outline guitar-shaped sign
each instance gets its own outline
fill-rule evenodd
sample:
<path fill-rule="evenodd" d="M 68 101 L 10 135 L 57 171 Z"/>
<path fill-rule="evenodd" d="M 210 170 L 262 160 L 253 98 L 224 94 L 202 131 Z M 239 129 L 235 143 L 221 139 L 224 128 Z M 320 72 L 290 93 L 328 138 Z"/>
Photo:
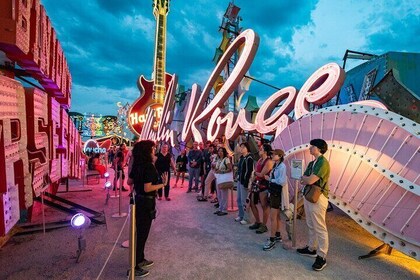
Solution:
<path fill-rule="evenodd" d="M 169 0 L 153 0 L 153 13 L 156 20 L 155 57 L 154 55 L 154 71 L 152 75 L 152 80 L 147 80 L 142 74 L 137 83 L 139 89 L 141 93 L 139 98 L 132 104 L 128 112 L 128 121 L 131 131 L 139 137 L 146 119 L 146 111 L 149 107 L 155 110 L 156 122 L 153 128 L 157 128 L 161 117 L 166 91 L 173 76 L 165 72 L 166 46 L 166 35 L 167 15 L 169 11 Z"/>

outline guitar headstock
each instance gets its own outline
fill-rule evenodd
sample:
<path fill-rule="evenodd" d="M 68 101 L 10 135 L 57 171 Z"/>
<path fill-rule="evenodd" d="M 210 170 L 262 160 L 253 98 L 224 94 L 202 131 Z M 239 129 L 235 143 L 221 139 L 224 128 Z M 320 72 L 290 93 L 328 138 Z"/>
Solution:
<path fill-rule="evenodd" d="M 156 17 L 159 15 L 167 15 L 169 11 L 169 4 L 170 0 L 153 0 L 153 13 L 155 16 Z"/>

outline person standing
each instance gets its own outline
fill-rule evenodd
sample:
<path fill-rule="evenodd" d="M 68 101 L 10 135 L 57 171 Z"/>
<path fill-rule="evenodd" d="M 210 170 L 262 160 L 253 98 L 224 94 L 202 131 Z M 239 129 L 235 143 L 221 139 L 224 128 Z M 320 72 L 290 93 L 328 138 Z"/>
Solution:
<path fill-rule="evenodd" d="M 116 174 L 114 176 L 114 186 L 113 190 L 115 191 L 118 180 L 120 177 L 120 173 L 121 171 L 123 181 L 125 180 L 124 165 L 125 164 L 124 157 L 125 152 L 127 148 L 125 144 L 121 144 L 119 149 L 117 151 L 115 156 L 114 157 L 113 166 Z M 123 185 L 122 190 L 123 191 L 128 191 Z"/>
<path fill-rule="evenodd" d="M 195 186 L 194 191 L 195 189 L 197 193 L 198 191 L 198 187 L 200 176 L 200 171 L 202 160 L 202 153 L 198 148 L 198 142 L 195 141 L 193 144 L 193 149 L 189 151 L 188 155 L 189 169 L 189 184 L 188 188 L 187 193 L 191 192 L 193 188 L 192 187 L 193 181 L 194 179 Z"/>
<path fill-rule="evenodd" d="M 143 140 L 135 144 L 132 155 L 134 159 L 133 163 L 127 184 L 134 185 L 135 197 L 135 203 L 136 207 L 135 211 L 136 219 L 136 257 L 135 276 L 143 277 L 149 274 L 149 272 L 143 268 L 151 267 L 154 263 L 154 262 L 145 258 L 144 251 L 146 242 L 148 238 L 152 222 L 156 217 L 156 211 L 155 209 L 156 203 L 155 199 L 157 190 L 161 189 L 168 184 L 168 175 L 165 171 L 160 177 L 153 163 L 153 159 L 155 152 L 155 142 L 148 140 Z"/>
<path fill-rule="evenodd" d="M 218 160 L 215 168 L 217 191 L 219 203 L 219 210 L 213 213 L 219 216 L 227 215 L 228 193 L 229 188 L 222 188 L 222 184 L 231 181 L 233 187 L 233 176 L 232 174 L 233 168 L 226 149 L 224 148 L 218 148 Z M 225 176 L 230 179 L 228 181 L 222 180 L 222 176 Z"/>
<path fill-rule="evenodd" d="M 217 157 L 216 153 L 214 152 L 215 148 L 213 144 L 210 143 L 205 151 L 203 156 L 205 173 L 204 182 L 204 186 L 202 190 L 202 193 L 197 198 L 198 201 L 207 201 L 212 183 L 215 178 L 213 170 L 214 170 L 215 165 L 212 164 L 214 160 L 215 157 Z"/>
<path fill-rule="evenodd" d="M 115 153 L 115 145 L 114 147 L 110 147 L 110 149 L 108 151 L 108 164 L 111 164 L 112 165 Z"/>
<path fill-rule="evenodd" d="M 275 149 L 272 153 L 271 157 L 274 162 L 274 166 L 269 175 L 264 176 L 269 183 L 270 205 L 271 227 L 270 233 L 270 237 L 266 244 L 264 245 L 263 250 L 267 251 L 274 248 L 276 242 L 281 242 L 282 240 L 280 230 L 281 223 L 280 214 L 280 210 L 281 206 L 284 202 L 282 200 L 282 192 L 288 190 L 286 171 L 286 166 L 283 161 L 284 161 L 284 151 L 280 149 Z"/>
<path fill-rule="evenodd" d="M 186 155 L 186 151 L 184 148 L 181 152 L 181 154 L 177 157 L 176 162 L 176 181 L 174 187 L 175 188 L 176 188 L 179 180 L 180 175 L 181 177 L 181 188 L 183 187 L 184 181 L 185 173 L 187 170 L 187 166 L 188 160 Z"/>
<path fill-rule="evenodd" d="M 256 230 L 257 235 L 269 231 L 266 225 L 270 214 L 270 209 L 268 203 L 268 181 L 263 177 L 270 172 L 274 164 L 270 157 L 272 151 L 272 147 L 268 144 L 264 144 L 260 147 L 259 152 L 260 158 L 256 164 L 255 169 L 255 184 L 259 187 L 253 191 L 253 195 L 251 195 L 251 199 L 250 206 L 253 214 L 256 220 L 254 224 L 248 227 L 252 230 Z M 263 211 L 263 215 L 262 224 L 259 215 L 259 211 L 257 207 L 258 201 L 260 202 Z"/>
<path fill-rule="evenodd" d="M 165 184 L 164 191 L 164 195 L 166 200 L 169 201 L 171 200 L 169 196 L 170 186 L 170 168 L 172 167 L 174 171 L 176 170 L 172 155 L 169 152 L 169 146 L 166 142 L 161 145 L 161 150 L 156 156 L 155 166 L 158 172 L 159 176 L 161 176 L 165 171 L 168 175 L 168 182 L 166 186 Z M 162 189 L 158 189 L 158 200 L 162 200 Z"/>
<path fill-rule="evenodd" d="M 248 143 L 245 142 L 240 144 L 240 148 L 241 156 L 239 160 L 238 167 L 238 174 L 237 195 L 238 217 L 234 220 L 238 222 L 245 221 L 241 224 L 247 224 L 249 221 L 249 217 L 246 216 L 245 208 L 246 206 L 246 199 L 248 195 L 248 189 L 249 181 L 251 177 L 253 171 L 254 161 L 250 153 L 250 147 Z"/>
<path fill-rule="evenodd" d="M 310 202 L 304 198 L 304 207 L 307 225 L 309 229 L 308 234 L 308 243 L 306 247 L 296 250 L 299 254 L 316 258 L 312 268 L 317 271 L 320 271 L 326 267 L 326 256 L 328 252 L 329 242 L 328 233 L 326 223 L 326 212 L 328 205 L 328 199 L 329 189 L 328 182 L 330 174 L 330 166 L 328 161 L 323 155 L 328 151 L 328 144 L 322 139 L 314 139 L 310 141 L 310 146 L 309 148 L 310 154 L 314 156 L 315 160 L 310 162 L 309 163 L 301 179 L 301 184 L 305 184 L 305 189 L 311 185 L 315 185 L 321 188 L 321 194 L 315 203 Z"/>

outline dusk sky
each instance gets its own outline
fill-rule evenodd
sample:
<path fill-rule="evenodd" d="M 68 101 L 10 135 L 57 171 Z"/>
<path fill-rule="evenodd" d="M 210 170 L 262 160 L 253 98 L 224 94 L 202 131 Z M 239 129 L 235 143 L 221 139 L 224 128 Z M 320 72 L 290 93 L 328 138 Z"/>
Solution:
<path fill-rule="evenodd" d="M 240 7 L 241 27 L 253 29 L 260 37 L 259 49 L 250 70 L 251 76 L 277 87 L 295 86 L 298 90 L 312 73 L 326 63 L 335 62 L 342 66 L 344 53 L 347 49 L 380 55 L 389 51 L 420 52 L 420 6 L 418 0 L 361 1 L 343 0 L 298 1 L 268 0 L 263 1 L 237 0 L 234 4 Z M 116 102 L 131 103 L 140 95 L 135 82 L 141 73 L 150 79 L 153 66 L 155 22 L 152 12 L 152 0 L 74 0 L 70 1 L 40 0 L 44 5 L 61 42 L 73 79 L 71 111 L 116 115 Z M 222 37 L 219 27 L 230 0 L 171 0 L 168 18 L 166 71 L 178 75 L 180 84 L 189 89 L 196 82 L 203 87 L 215 66 L 212 59 Z M 253 82 L 248 93 L 263 101 L 276 90 Z M 351 63 L 346 66 L 347 71 L 356 64 Z"/>

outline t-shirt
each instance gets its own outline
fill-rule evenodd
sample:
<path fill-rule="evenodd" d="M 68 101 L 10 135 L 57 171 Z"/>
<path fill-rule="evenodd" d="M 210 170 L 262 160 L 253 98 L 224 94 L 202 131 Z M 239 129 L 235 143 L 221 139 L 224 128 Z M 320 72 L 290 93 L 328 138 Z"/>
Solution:
<path fill-rule="evenodd" d="M 316 182 L 313 184 L 320 186 L 321 190 L 324 195 L 324 196 L 328 198 L 329 190 L 328 182 L 330 174 L 330 166 L 328 161 L 325 157 L 321 155 L 316 161 L 312 161 L 309 163 L 304 173 L 305 176 L 309 176 L 313 174 L 319 177 L 320 179 Z"/>
<path fill-rule="evenodd" d="M 172 155 L 169 153 L 168 153 L 164 156 L 163 154 L 159 152 L 157 155 L 157 158 L 155 162 L 155 166 L 159 174 L 161 174 L 164 172 L 168 172 L 170 171 Z"/>
<path fill-rule="evenodd" d="M 198 150 L 190 150 L 187 156 L 188 158 L 188 162 L 190 163 L 190 167 L 192 168 L 200 168 L 202 163 L 202 151 Z M 197 164 L 193 167 L 191 165 L 191 164 L 194 160 Z"/>
<path fill-rule="evenodd" d="M 141 165 L 137 165 L 133 166 L 130 174 L 129 175 L 130 178 L 133 179 L 134 184 L 134 188 L 137 194 L 147 195 L 154 196 L 156 195 L 156 191 L 148 192 L 147 194 L 144 190 L 144 184 L 148 183 L 152 183 L 152 185 L 155 185 L 159 183 L 159 178 L 158 173 L 153 163 L 146 163 L 148 164 Z"/>
<path fill-rule="evenodd" d="M 186 171 L 188 161 L 187 156 L 183 155 L 185 156 L 179 155 L 177 158 L 176 162 L 178 170 L 179 171 Z"/>

